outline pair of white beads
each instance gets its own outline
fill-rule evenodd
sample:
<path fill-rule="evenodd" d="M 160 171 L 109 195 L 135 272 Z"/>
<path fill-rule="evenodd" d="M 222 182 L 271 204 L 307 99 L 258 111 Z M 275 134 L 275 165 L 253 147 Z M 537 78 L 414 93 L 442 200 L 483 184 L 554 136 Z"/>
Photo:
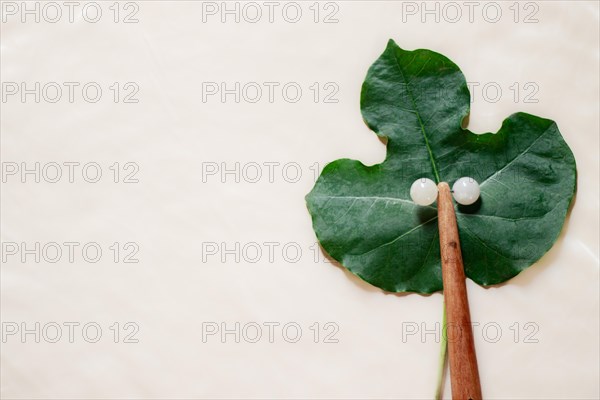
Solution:
<path fill-rule="evenodd" d="M 473 178 L 467 177 L 462 177 L 455 182 L 452 188 L 453 196 L 456 202 L 462 205 L 470 205 L 476 202 L 480 195 L 480 188 L 478 183 Z M 413 183 L 410 189 L 410 195 L 414 203 L 423 206 L 427 206 L 436 201 L 438 193 L 437 185 L 431 180 L 427 178 L 420 178 Z"/>

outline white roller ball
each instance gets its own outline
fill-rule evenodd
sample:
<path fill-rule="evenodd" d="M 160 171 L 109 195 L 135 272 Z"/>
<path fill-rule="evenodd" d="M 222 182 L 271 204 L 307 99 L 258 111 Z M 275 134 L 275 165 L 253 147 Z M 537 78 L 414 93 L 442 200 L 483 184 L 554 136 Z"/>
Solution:
<path fill-rule="evenodd" d="M 480 195 L 480 189 L 479 185 L 473 178 L 467 177 L 462 177 L 455 182 L 453 186 L 453 196 L 456 202 L 462 205 L 470 205 L 476 202 Z"/>
<path fill-rule="evenodd" d="M 410 195 L 414 203 L 423 206 L 427 206 L 431 204 L 436 201 L 438 193 L 437 185 L 431 179 L 425 178 L 420 178 L 415 181 L 412 185 L 410 189 Z"/>

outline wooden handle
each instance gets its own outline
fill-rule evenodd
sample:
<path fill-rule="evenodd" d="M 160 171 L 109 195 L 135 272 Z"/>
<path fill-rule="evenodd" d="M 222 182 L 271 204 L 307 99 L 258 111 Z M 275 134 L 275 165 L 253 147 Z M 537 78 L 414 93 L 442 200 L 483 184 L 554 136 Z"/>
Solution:
<path fill-rule="evenodd" d="M 438 184 L 438 213 L 443 285 L 446 314 L 446 332 L 448 340 L 448 353 L 450 369 L 452 396 L 455 400 L 471 399 L 476 400 L 481 400 L 482 398 L 467 295 L 465 277 L 456 220 L 450 187 L 447 183 L 443 182 Z"/>

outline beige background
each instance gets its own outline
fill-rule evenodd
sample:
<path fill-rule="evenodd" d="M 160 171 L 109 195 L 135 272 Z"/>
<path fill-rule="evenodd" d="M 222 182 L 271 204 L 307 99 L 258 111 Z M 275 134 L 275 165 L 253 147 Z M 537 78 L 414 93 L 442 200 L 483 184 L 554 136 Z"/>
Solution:
<path fill-rule="evenodd" d="M 23 22 L 10 14 L 1 28 L 1 82 L 80 82 L 96 82 L 104 89 L 100 102 L 88 104 L 77 90 L 74 102 L 7 98 L 1 105 L 1 156 L 4 163 L 97 162 L 104 173 L 98 184 L 87 183 L 77 174 L 74 182 L 38 183 L 9 175 L 2 187 L 1 238 L 4 243 L 97 242 L 104 252 L 99 263 L 87 263 L 77 252 L 75 262 L 21 262 L 18 256 L 8 256 L 1 270 L 1 318 L 4 325 L 79 322 L 72 344 L 68 340 L 66 327 L 57 343 L 12 334 L 1 347 L 2 398 L 389 398 L 424 399 L 433 397 L 439 348 L 434 334 L 405 336 L 407 325 L 433 330 L 441 318 L 442 295 L 388 295 L 326 262 L 318 252 L 303 198 L 314 183 L 314 167 L 345 156 L 370 164 L 382 161 L 385 148 L 363 124 L 358 104 L 361 83 L 370 64 L 378 57 L 390 37 L 405 49 L 428 48 L 441 52 L 458 64 L 475 88 L 469 127 L 476 131 L 496 131 L 507 115 L 520 110 L 556 120 L 578 163 L 578 194 L 559 241 L 541 261 L 503 286 L 485 289 L 468 281 L 473 320 L 480 323 L 475 335 L 484 397 L 498 399 L 595 399 L 599 398 L 599 300 L 598 293 L 599 3 L 555 1 L 516 4 L 520 12 L 515 24 L 513 2 L 498 2 L 503 14 L 497 24 L 485 21 L 482 1 L 469 22 L 468 7 L 458 1 L 464 16 L 456 23 L 406 14 L 408 3 L 388 1 L 340 1 L 334 23 L 313 22 L 312 2 L 299 3 L 303 16 L 297 24 L 284 21 L 280 2 L 272 21 L 221 23 L 217 14 L 202 22 L 202 4 L 188 1 L 138 1 L 137 24 L 113 23 L 112 2 L 99 2 L 104 14 L 95 25 L 82 19 L 81 8 L 75 9 L 75 22 Z M 220 101 L 217 95 L 202 103 L 202 82 L 260 82 L 296 82 L 304 90 L 298 103 L 286 102 L 276 89 L 274 102 Z M 201 340 L 205 322 L 226 323 L 228 327 L 262 325 L 264 334 L 256 344 L 228 335 L 224 344 L 217 335 Z M 207 162 L 262 166 L 262 179 L 255 184 L 231 175 L 202 177 Z M 258 242 L 263 254 L 257 262 L 250 262 L 256 253 L 226 256 L 202 254 L 203 242 L 225 243 L 226 248 Z M 109 247 L 114 242 L 139 244 L 138 264 L 114 263 Z M 138 84 L 137 104 L 113 103 L 109 87 L 113 82 Z M 112 183 L 112 163 L 137 163 L 139 184 Z M 335 103 L 313 102 L 312 83 L 338 85 Z M 97 344 L 84 341 L 80 328 L 88 322 L 96 322 L 104 332 Z M 285 323 L 297 323 L 303 330 L 298 343 L 288 343 L 280 330 Z M 123 343 L 124 323 L 136 322 L 138 343 Z M 484 98 L 482 88 L 487 84 L 503 89 L 497 102 L 492 88 Z M 298 163 L 302 176 L 294 184 L 295 169 L 281 170 L 288 163 Z M 264 162 L 279 162 L 271 183 Z M 324 343 L 324 336 L 337 325 L 336 343 Z M 279 323 L 271 344 L 265 322 Z M 117 344 L 110 329 L 116 321 L 121 325 Z M 523 23 L 524 17 L 535 10 L 538 23 Z M 319 19 L 336 8 L 321 3 Z M 272 261 L 264 242 L 277 242 Z M 314 322 L 320 323 L 318 344 L 313 337 Z M 523 101 L 537 87 L 533 103 Z M 298 261 L 293 250 L 303 251 Z"/>

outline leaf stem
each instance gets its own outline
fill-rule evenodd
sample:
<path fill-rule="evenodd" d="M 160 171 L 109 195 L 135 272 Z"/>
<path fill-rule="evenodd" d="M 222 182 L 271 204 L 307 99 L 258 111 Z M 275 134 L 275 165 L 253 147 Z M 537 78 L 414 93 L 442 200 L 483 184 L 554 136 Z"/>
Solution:
<path fill-rule="evenodd" d="M 443 311 L 442 326 L 441 330 L 440 349 L 438 367 L 438 371 L 437 384 L 435 398 L 437 400 L 441 400 L 442 398 L 445 378 L 447 347 L 446 320 L 446 311 L 444 301 L 442 305 Z"/>

